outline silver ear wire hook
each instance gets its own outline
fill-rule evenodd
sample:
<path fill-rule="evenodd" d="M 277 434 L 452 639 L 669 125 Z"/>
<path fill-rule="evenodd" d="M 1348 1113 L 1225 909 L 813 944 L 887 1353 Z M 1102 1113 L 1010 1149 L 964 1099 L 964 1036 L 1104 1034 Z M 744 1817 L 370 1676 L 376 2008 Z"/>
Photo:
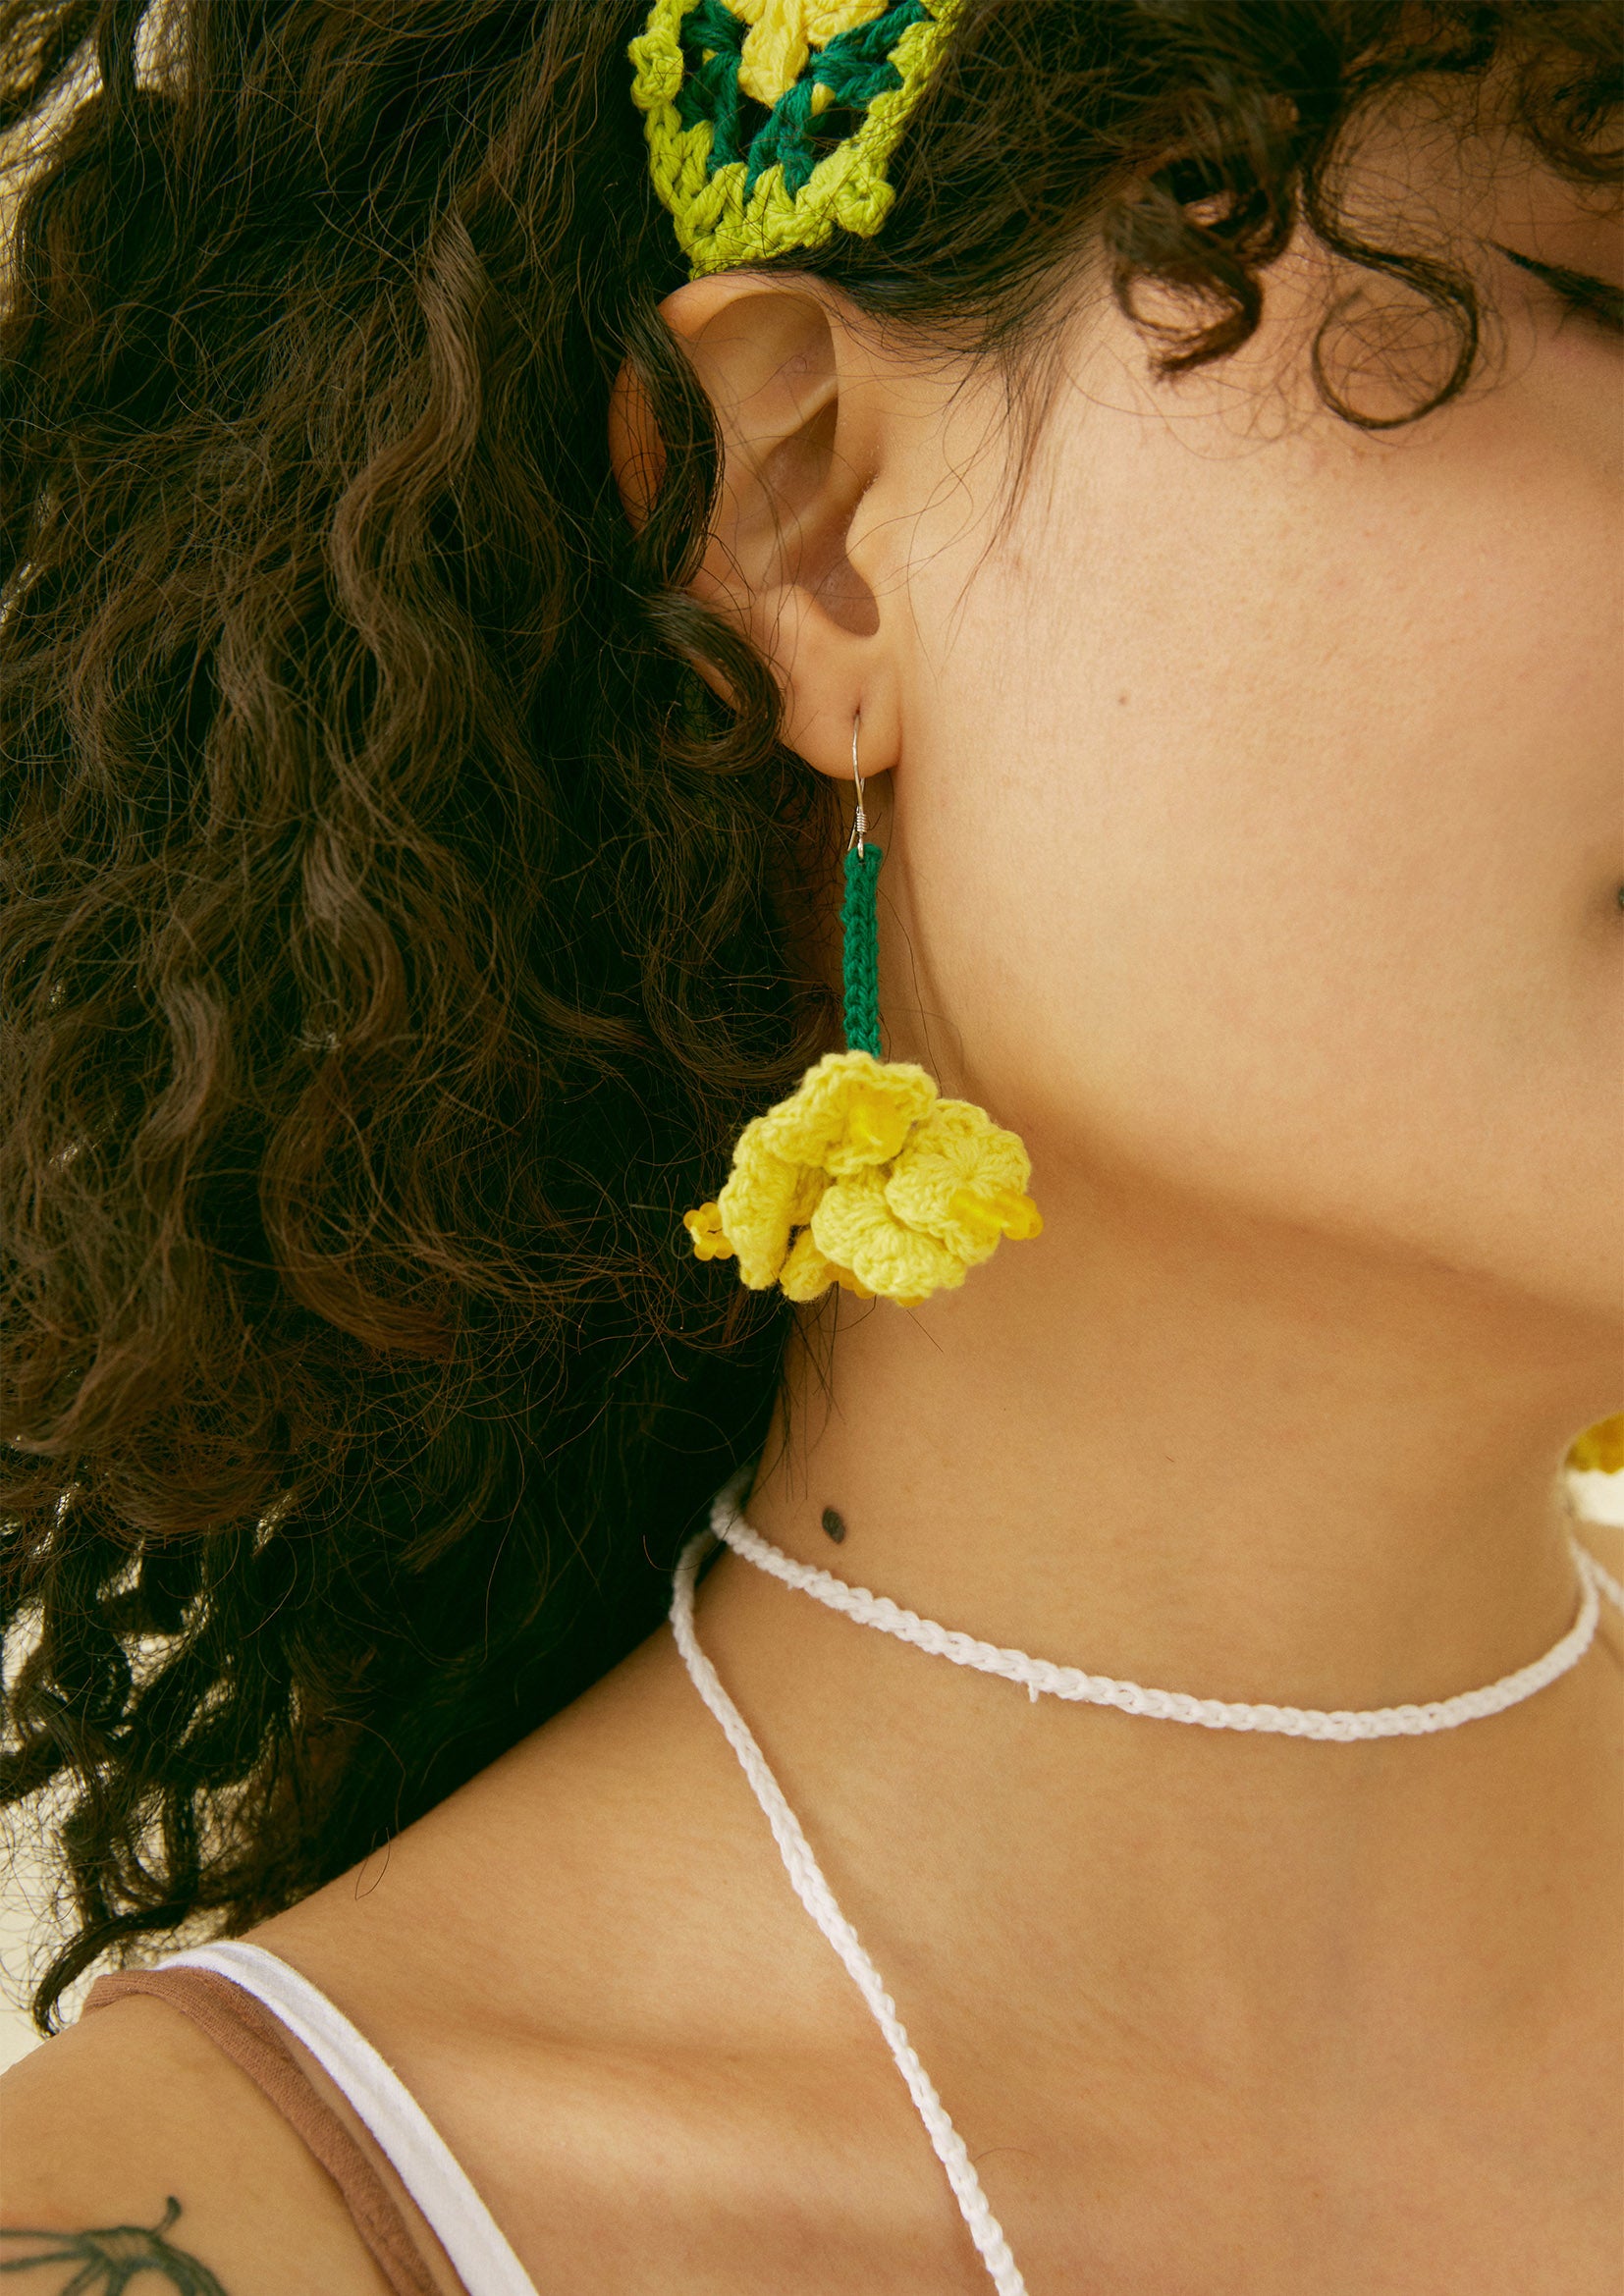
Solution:
<path fill-rule="evenodd" d="M 846 850 L 855 850 L 860 861 L 865 857 L 865 841 L 867 826 L 864 798 L 864 782 L 859 769 L 858 748 L 860 710 L 854 715 L 852 736 L 852 769 L 856 799 L 854 820 Z"/>

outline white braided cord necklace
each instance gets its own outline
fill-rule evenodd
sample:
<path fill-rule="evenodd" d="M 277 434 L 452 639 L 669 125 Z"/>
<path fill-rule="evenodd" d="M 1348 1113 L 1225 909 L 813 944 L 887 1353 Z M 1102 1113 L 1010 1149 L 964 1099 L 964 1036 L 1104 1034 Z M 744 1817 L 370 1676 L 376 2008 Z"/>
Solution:
<path fill-rule="evenodd" d="M 1442 1700 L 1377 1708 L 1329 1710 L 1203 1698 L 1093 1674 L 995 1645 L 938 1624 L 819 1568 L 797 1562 L 751 1528 L 726 1491 L 712 1509 L 712 1532 L 744 1561 L 837 1612 L 929 1653 L 1022 1685 L 1034 1701 L 1041 1695 L 1118 1709 L 1124 1713 L 1214 1729 L 1274 1734 L 1334 1742 L 1429 1735 L 1499 1713 L 1537 1693 L 1574 1667 L 1589 1649 L 1597 1626 L 1600 1593 L 1624 1610 L 1624 1589 L 1577 1540 L 1570 1542 L 1579 1579 L 1580 1602 L 1572 1627 L 1541 1657 L 1494 1682 Z"/>
<path fill-rule="evenodd" d="M 1027 2296 L 1026 2286 L 965 2147 L 919 2057 L 879 1972 L 837 1900 L 758 1743 L 697 1642 L 693 1605 L 699 1566 L 712 1542 L 721 1542 L 755 1567 L 839 1613 L 939 1657 L 1018 1683 L 1034 1701 L 1044 1695 L 1204 1728 L 1268 1733 L 1334 1742 L 1433 1734 L 1496 1714 L 1531 1697 L 1576 1666 L 1595 1638 L 1601 1595 L 1624 1613 L 1624 1587 L 1575 1539 L 1571 1543 L 1581 1588 L 1574 1625 L 1543 1656 L 1487 1685 L 1442 1700 L 1380 1708 L 1327 1710 L 1198 1698 L 1064 1667 L 950 1629 L 784 1553 L 745 1522 L 738 1507 L 753 1468 L 731 1477 L 712 1506 L 711 1526 L 686 1543 L 676 1569 L 670 1616 L 674 1636 L 695 1688 L 727 1735 L 766 1817 L 791 1884 L 803 1906 L 831 1944 L 879 2025 L 947 2176 L 967 2229 L 999 2296 Z"/>

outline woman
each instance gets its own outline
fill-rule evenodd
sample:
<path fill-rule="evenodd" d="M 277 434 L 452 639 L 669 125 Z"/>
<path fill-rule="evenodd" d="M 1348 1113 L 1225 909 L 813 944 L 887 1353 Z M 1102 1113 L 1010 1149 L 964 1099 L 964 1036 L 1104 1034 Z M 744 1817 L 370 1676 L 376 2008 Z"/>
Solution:
<path fill-rule="evenodd" d="M 1620 1559 L 1557 1496 L 1573 1434 L 1616 1405 L 1620 361 L 1616 10 L 1355 0 L 987 0 L 542 8 L 5 0 L 10 118 L 36 122 L 4 326 L 8 1425 L 17 1669 L 7 1794 L 52 1794 L 70 1915 L 37 2009 L 101 1963 L 87 2013 L 13 2073 L 4 2266 L 23 2288 L 228 2290 L 1044 2291 L 1598 2296 L 1619 2286 Z"/>

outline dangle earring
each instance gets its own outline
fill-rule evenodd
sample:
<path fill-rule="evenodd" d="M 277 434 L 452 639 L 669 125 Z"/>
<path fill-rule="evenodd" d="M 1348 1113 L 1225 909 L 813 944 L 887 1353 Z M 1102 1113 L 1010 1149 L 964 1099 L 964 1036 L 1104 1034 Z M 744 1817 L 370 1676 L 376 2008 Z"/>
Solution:
<path fill-rule="evenodd" d="M 789 1096 L 747 1124 L 734 1149 L 731 1175 L 716 1201 L 683 1215 L 699 1259 L 737 1258 L 740 1279 L 754 1291 L 778 1284 L 789 1299 L 808 1303 L 836 1284 L 864 1299 L 883 1295 L 911 1308 L 939 1290 L 959 1287 L 969 1267 L 989 1258 L 1002 1236 L 1025 1240 L 1041 1233 L 1042 1219 L 1027 1190 L 1031 1163 L 1021 1141 L 969 1101 L 945 1097 L 922 1066 L 881 1058 L 876 893 L 883 849 L 869 840 L 858 750 L 860 712 L 852 726 L 855 816 L 844 859 L 844 894 L 841 910 L 845 1051 L 826 1053 Z"/>

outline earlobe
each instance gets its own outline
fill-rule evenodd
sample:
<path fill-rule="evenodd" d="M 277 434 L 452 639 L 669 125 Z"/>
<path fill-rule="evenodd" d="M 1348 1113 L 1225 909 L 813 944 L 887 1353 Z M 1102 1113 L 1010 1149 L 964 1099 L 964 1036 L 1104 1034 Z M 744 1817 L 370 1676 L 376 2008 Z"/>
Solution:
<path fill-rule="evenodd" d="M 722 451 L 721 486 L 705 557 L 693 582 L 694 594 L 732 619 L 772 663 L 785 697 L 785 739 L 818 771 L 845 775 L 852 720 L 862 712 L 869 771 L 883 772 L 893 759 L 894 678 L 888 674 L 878 600 L 850 555 L 852 526 L 874 475 L 873 370 L 857 340 L 860 329 L 812 282 L 733 272 L 690 284 L 669 296 L 661 308 L 714 409 Z M 646 397 L 627 371 L 616 386 L 609 439 L 617 482 L 633 520 L 647 516 L 663 468 L 663 450 Z"/>

